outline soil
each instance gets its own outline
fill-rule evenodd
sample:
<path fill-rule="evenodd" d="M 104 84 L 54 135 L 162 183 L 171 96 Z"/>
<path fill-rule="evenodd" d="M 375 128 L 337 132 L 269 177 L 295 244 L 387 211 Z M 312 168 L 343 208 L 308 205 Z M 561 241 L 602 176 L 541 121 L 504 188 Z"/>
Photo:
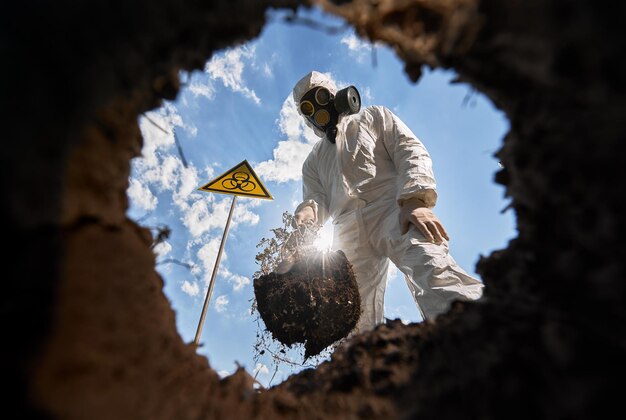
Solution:
<path fill-rule="evenodd" d="M 5 273 L 0 303 L 3 338 L 1 349 L 4 408 L 23 418 L 102 419 L 152 419 L 283 418 L 555 419 L 602 418 L 622 411 L 626 342 L 625 170 L 620 150 L 626 137 L 626 24 L 626 1 L 383 0 L 319 1 L 354 27 L 358 34 L 390 46 L 404 63 L 406 75 L 378 69 L 381 77 L 418 79 L 423 66 L 455 70 L 460 81 L 488 96 L 511 124 L 498 155 L 503 167 L 494 178 L 505 190 L 516 216 L 518 236 L 501 249 L 481 258 L 477 267 L 486 286 L 483 300 L 458 305 L 432 322 L 410 325 L 390 324 L 350 338 L 315 370 L 306 370 L 273 389 L 258 392 L 243 368 L 223 380 L 193 345 L 183 342 L 176 329 L 176 315 L 163 292 L 163 281 L 156 272 L 150 232 L 126 218 L 130 162 L 143 148 L 137 116 L 177 96 L 180 70 L 201 70 L 214 51 L 254 38 L 262 31 L 268 8 L 298 6 L 298 1 L 109 1 L 10 2 L 0 15 L 4 66 L 0 66 L 4 139 L 0 160 Z"/>
<path fill-rule="evenodd" d="M 342 251 L 333 251 L 328 253 L 316 252 L 295 262 L 289 271 L 283 274 L 272 273 L 261 276 L 254 280 L 254 290 L 258 310 L 268 331 L 272 333 L 273 338 L 287 346 L 291 346 L 296 343 L 303 343 L 305 347 L 304 360 L 320 353 L 325 348 L 348 335 L 356 325 L 360 316 L 360 296 L 352 266 Z"/>

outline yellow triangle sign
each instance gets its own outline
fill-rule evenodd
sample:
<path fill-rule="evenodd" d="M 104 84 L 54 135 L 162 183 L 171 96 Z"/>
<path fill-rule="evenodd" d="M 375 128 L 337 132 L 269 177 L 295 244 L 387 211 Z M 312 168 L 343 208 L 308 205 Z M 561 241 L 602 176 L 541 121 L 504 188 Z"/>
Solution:
<path fill-rule="evenodd" d="M 233 168 L 198 189 L 202 191 L 243 196 L 256 198 L 273 200 L 273 198 L 247 161 L 246 159 Z"/>

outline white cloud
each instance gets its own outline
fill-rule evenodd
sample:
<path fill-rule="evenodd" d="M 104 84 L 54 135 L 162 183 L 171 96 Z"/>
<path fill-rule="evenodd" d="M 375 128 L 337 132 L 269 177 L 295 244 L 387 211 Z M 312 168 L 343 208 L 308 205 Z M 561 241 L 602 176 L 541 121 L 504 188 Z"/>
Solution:
<path fill-rule="evenodd" d="M 186 131 L 191 137 L 196 137 L 198 129 L 193 124 L 187 123 L 183 120 L 181 115 L 178 113 L 178 109 L 173 103 L 169 102 L 164 102 L 162 107 L 160 108 L 160 112 L 164 113 L 165 116 L 172 128 L 179 127 Z"/>
<path fill-rule="evenodd" d="M 220 370 L 217 372 L 220 377 L 220 378 L 224 378 L 231 375 L 231 373 L 229 371 L 225 370 Z"/>
<path fill-rule="evenodd" d="M 149 183 L 155 186 L 159 192 L 161 192 L 174 189 L 178 180 L 178 175 L 183 165 L 179 158 L 173 155 L 167 155 L 158 158 L 159 163 L 154 165 L 144 167 L 144 169 L 140 176 L 141 181 L 145 183 Z"/>
<path fill-rule="evenodd" d="M 221 241 L 221 237 L 216 237 L 211 239 L 200 248 L 197 253 L 197 256 L 204 272 L 205 284 L 209 284 L 215 264 Z M 233 273 L 222 263 L 228 259 L 226 252 L 223 251 L 218 274 L 231 284 L 234 292 L 240 292 L 243 288 L 251 283 L 251 279 L 245 276 Z"/>
<path fill-rule="evenodd" d="M 196 137 L 198 132 L 198 130 L 196 126 L 194 125 L 192 126 L 185 126 L 186 130 L 190 136 L 191 137 Z"/>
<path fill-rule="evenodd" d="M 141 158 L 133 161 L 134 177 L 133 179 L 146 189 L 150 184 L 159 192 L 174 190 L 182 179 L 184 183 L 183 187 L 187 188 L 187 180 L 198 172 L 193 167 L 185 168 L 181 160 L 176 153 L 174 133 L 171 127 L 180 126 L 193 133 L 198 129 L 184 125 L 182 119 L 178 114 L 176 108 L 170 104 L 166 104 L 157 111 L 150 112 L 140 119 L 139 123 L 144 141 Z M 138 193 L 138 187 L 135 185 L 135 193 Z"/>
<path fill-rule="evenodd" d="M 400 272 L 394 264 L 390 263 L 388 268 L 387 275 L 387 285 L 389 285 L 396 277 Z"/>
<path fill-rule="evenodd" d="M 184 166 L 177 153 L 172 127 L 184 124 L 173 105 L 166 105 L 165 107 L 147 114 L 153 123 L 143 116 L 139 121 L 144 139 L 143 157 L 133 161 L 133 174 L 129 182 L 128 195 L 133 205 L 149 210 L 155 210 L 159 202 L 169 204 L 169 208 L 163 208 L 164 212 L 179 218 L 188 231 L 190 238 L 187 242 L 186 253 L 196 256 L 198 263 L 193 266 L 192 273 L 206 283 L 210 281 L 221 239 L 209 235 L 214 228 L 223 231 L 233 197 L 218 197 L 214 194 L 205 194 L 196 190 L 202 183 L 200 176 L 205 182 L 213 178 L 215 174 L 214 165 L 209 165 L 200 171 L 193 165 Z M 260 205 L 259 200 L 242 200 L 238 201 L 233 216 L 231 227 L 234 228 L 240 224 L 255 225 L 259 223 L 260 217 L 253 209 Z M 251 282 L 249 278 L 228 272 L 226 279 L 232 286 L 234 291 L 241 291 Z M 186 281 L 181 284 L 182 292 L 194 297 L 200 293 L 200 282 Z M 155 253 L 161 257 L 173 251 L 170 243 L 163 243 L 155 247 Z M 222 301 L 220 308 L 224 308 L 228 301 Z M 222 260 L 227 260 L 227 256 L 224 252 Z M 160 193 L 157 200 L 156 192 Z"/>
<path fill-rule="evenodd" d="M 157 207 L 158 201 L 157 197 L 154 196 L 148 187 L 144 185 L 137 179 L 133 178 L 130 182 L 129 188 L 127 190 L 127 194 L 133 206 L 141 208 L 147 211 L 153 210 Z"/>
<path fill-rule="evenodd" d="M 351 51 L 359 51 L 365 49 L 369 49 L 371 45 L 358 37 L 354 34 L 349 34 L 345 36 L 340 40 L 341 43 L 346 45 Z"/>
<path fill-rule="evenodd" d="M 248 277 L 237 274 L 232 273 L 229 269 L 221 265 L 219 269 L 219 274 L 228 281 L 228 283 L 232 284 L 234 292 L 239 292 L 243 290 L 243 288 L 250 284 L 252 281 Z"/>
<path fill-rule="evenodd" d="M 271 78 L 273 78 L 273 72 L 269 64 L 267 63 L 266 62 L 263 66 L 263 73 L 266 77 Z"/>
<path fill-rule="evenodd" d="M 233 287 L 233 292 L 240 292 L 246 286 L 251 283 L 250 278 L 236 274 L 232 273 L 229 269 L 223 266 L 220 266 L 219 271 L 219 275 L 226 279 Z"/>
<path fill-rule="evenodd" d="M 258 163 L 255 170 L 259 176 L 265 180 L 279 182 L 278 183 L 301 180 L 301 169 L 303 163 L 313 146 L 320 138 L 305 124 L 304 120 L 298 113 L 291 94 L 284 102 L 280 112 L 280 116 L 277 123 L 281 132 L 286 135 L 287 139 L 279 142 L 277 147 L 273 151 L 273 159 Z"/>
<path fill-rule="evenodd" d="M 242 290 L 245 286 L 250 284 L 251 282 L 250 278 L 243 276 L 235 274 L 233 274 L 228 280 L 233 286 L 233 290 L 237 292 Z"/>
<path fill-rule="evenodd" d="M 140 118 L 139 123 L 143 139 L 143 142 L 141 166 L 145 166 L 149 168 L 155 166 L 159 163 L 157 152 L 159 150 L 165 150 L 175 144 L 173 133 L 170 128 L 169 122 L 162 112 L 146 112 L 146 116 Z"/>
<path fill-rule="evenodd" d="M 232 224 L 233 222 L 233 227 L 240 223 L 247 224 L 251 226 L 255 226 L 259 222 L 260 218 L 259 215 L 249 210 L 250 207 L 256 207 L 253 201 L 250 201 L 238 204 L 237 204 L 233 213 L 233 217 Z M 257 199 L 256 201 L 261 201 Z"/>
<path fill-rule="evenodd" d="M 299 140 L 307 143 L 314 144 L 320 139 L 314 132 L 312 129 L 307 126 L 303 117 L 298 112 L 292 95 L 289 95 L 284 102 L 281 109 L 277 123 L 281 132 L 282 133 L 287 136 L 288 140 Z"/>
<path fill-rule="evenodd" d="M 374 100 L 374 98 L 371 92 L 371 90 L 369 86 L 368 86 L 363 89 L 361 94 L 362 96 L 362 106 L 364 107 L 370 105 L 368 104 L 373 104 Z"/>
<path fill-rule="evenodd" d="M 263 203 L 267 203 L 267 201 L 255 198 L 253 198 L 241 196 L 237 198 L 237 201 L 241 204 L 248 208 L 253 208 L 261 206 Z"/>
<path fill-rule="evenodd" d="M 198 295 L 200 290 L 197 282 L 190 282 L 186 280 L 182 283 L 181 289 L 182 291 L 190 296 L 196 296 Z"/>
<path fill-rule="evenodd" d="M 274 181 L 280 183 L 300 180 L 302 175 L 301 172 L 302 165 L 312 148 L 311 144 L 307 144 L 297 141 L 280 141 L 277 148 L 274 149 L 273 153 L 274 159 L 262 162 L 257 165 L 257 172 L 260 176 L 269 181 Z"/>
<path fill-rule="evenodd" d="M 350 55 L 353 57 L 360 63 L 364 62 L 365 60 L 371 52 L 372 48 L 378 44 L 371 45 L 373 44 L 358 37 L 354 34 L 350 34 L 345 36 L 340 40 L 341 44 L 347 45 Z"/>
<path fill-rule="evenodd" d="M 193 81 L 187 88 L 195 97 L 201 96 L 211 100 L 215 97 L 215 89 L 212 83 L 211 84 L 209 80 L 207 83 L 201 83 L 197 81 Z"/>
<path fill-rule="evenodd" d="M 192 201 L 191 205 L 186 208 L 184 213 L 181 218 L 182 222 L 189 230 L 193 237 L 197 238 L 212 229 L 219 228 L 224 229 L 232 201 L 232 198 L 225 198 L 218 201 L 211 195 L 207 195 L 207 197 L 196 201 Z M 231 227 L 234 228 L 239 224 L 247 224 L 253 226 L 257 224 L 260 219 L 258 215 L 249 209 L 255 205 L 245 202 L 236 205 L 235 210 L 233 214 Z"/>
<path fill-rule="evenodd" d="M 189 201 L 195 202 L 200 196 L 196 191 L 200 183 L 196 168 L 192 165 L 185 167 L 180 167 L 179 172 L 178 187 L 174 192 L 172 197 L 174 202 L 180 210 L 187 211 L 190 207 Z"/>
<path fill-rule="evenodd" d="M 257 104 L 260 104 L 260 100 L 254 91 L 247 87 L 243 77 L 243 73 L 245 66 L 244 60 L 249 62 L 253 62 L 255 58 L 255 46 L 241 46 L 236 48 L 228 49 L 225 53 L 216 55 L 206 64 L 205 70 L 213 80 L 217 79 L 221 80 L 225 87 L 229 88 L 236 92 L 239 92 Z"/>
<path fill-rule="evenodd" d="M 173 133 L 169 131 L 164 132 L 145 118 L 141 118 L 140 123 L 144 139 L 143 157 L 134 161 L 133 175 L 131 179 L 128 194 L 134 204 L 148 210 L 156 208 L 158 202 L 152 191 L 171 194 L 169 196 L 159 197 L 165 202 L 174 204 L 178 209 L 180 218 L 193 237 L 197 239 L 203 234 L 215 228 L 224 228 L 231 200 L 216 200 L 213 194 L 204 194 L 196 190 L 202 184 L 197 167 L 193 165 L 184 166 L 177 154 Z M 153 121 L 165 130 L 169 129 L 171 125 L 179 125 L 183 123 L 173 106 L 167 104 L 168 110 L 161 109 L 148 114 Z M 256 225 L 260 218 L 250 210 L 250 206 L 241 206 L 233 220 L 233 227 L 238 223 Z M 205 180 L 212 178 L 215 171 L 211 166 L 207 166 L 201 171 Z"/>
<path fill-rule="evenodd" d="M 203 176 L 208 180 L 212 180 L 215 175 L 215 171 L 214 167 L 208 165 L 204 168 L 203 172 Z"/>
<path fill-rule="evenodd" d="M 201 274 L 202 270 L 202 269 L 199 265 L 195 264 L 191 266 L 190 271 L 194 276 L 198 276 Z M 188 245 L 189 247 L 189 244 Z"/>
<path fill-rule="evenodd" d="M 253 373 L 257 374 L 258 373 L 263 375 L 267 375 L 269 374 L 269 370 L 267 366 L 265 364 L 261 363 L 257 363 L 254 369 L 253 368 Z"/>
<path fill-rule="evenodd" d="M 209 204 L 207 200 L 195 201 L 188 210 L 188 211 L 183 214 L 182 220 L 184 224 L 189 230 L 193 237 L 197 237 L 208 231 L 212 227 L 217 227 L 217 226 L 209 211 Z"/>
<path fill-rule="evenodd" d="M 208 284 L 210 280 L 215 264 L 221 241 L 221 238 L 215 237 L 210 240 L 199 249 L 197 253 L 197 256 L 204 270 L 205 274 L 205 283 Z M 223 250 L 221 261 L 227 260 L 227 253 Z"/>
<path fill-rule="evenodd" d="M 422 319 L 420 312 L 416 307 L 412 305 L 408 307 L 404 305 L 400 305 L 395 307 L 390 308 L 388 319 L 400 319 L 403 324 L 407 324 L 418 321 Z"/>
<path fill-rule="evenodd" d="M 167 241 L 163 241 L 161 242 L 160 242 L 154 246 L 153 251 L 160 259 L 172 251 L 172 245 L 168 242 Z"/>
<path fill-rule="evenodd" d="M 215 303 L 215 310 L 219 313 L 223 313 L 227 308 L 229 301 L 227 296 L 225 295 L 221 295 L 216 298 Z"/>

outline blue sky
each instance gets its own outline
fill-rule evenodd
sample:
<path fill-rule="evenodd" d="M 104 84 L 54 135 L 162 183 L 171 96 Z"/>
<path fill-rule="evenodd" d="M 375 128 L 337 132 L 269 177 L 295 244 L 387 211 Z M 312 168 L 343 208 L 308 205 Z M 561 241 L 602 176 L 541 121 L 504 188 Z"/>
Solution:
<path fill-rule="evenodd" d="M 349 29 L 332 34 L 306 26 L 283 23 L 280 12 L 274 12 L 259 38 L 215 54 L 202 71 L 180 74 L 184 86 L 175 100 L 147 113 L 138 120 L 145 141 L 141 157 L 134 159 L 128 192 L 130 207 L 127 215 L 147 227 L 169 226 L 172 235 L 156 247 L 157 269 L 164 279 L 164 291 L 175 311 L 179 333 L 185 342 L 193 341 L 230 205 L 232 196 L 199 192 L 198 188 L 247 158 L 275 200 L 238 199 L 206 319 L 199 350 L 222 376 L 233 372 L 239 363 L 267 387 L 276 367 L 268 355 L 255 362 L 252 358 L 257 326 L 250 312 L 253 273 L 259 268 L 254 259 L 260 238 L 271 236 L 270 229 L 281 226 L 283 211 L 292 212 L 301 199 L 301 164 L 317 139 L 298 116 L 290 96 L 293 85 L 311 69 L 330 74 L 340 88 L 352 84 L 359 89 L 364 105 L 385 105 L 398 115 L 425 145 L 431 155 L 438 186 L 438 204 L 435 211 L 451 237 L 450 251 L 459 264 L 472 274 L 480 256 L 502 248 L 516 235 L 514 214 L 502 211 L 508 204 L 503 188 L 492 181 L 499 166 L 495 154 L 509 125 L 504 115 L 482 96 L 463 84 L 450 84 L 454 73 L 426 70 L 418 84 L 410 83 L 392 49 L 362 41 Z M 385 299 L 385 316 L 409 322 L 421 321 L 403 278 L 392 269 Z M 299 13 L 329 26 L 342 27 L 343 21 L 314 10 Z M 272 386 L 300 368 L 279 365 Z M 187 167 L 177 150 L 174 131 L 183 151 Z M 188 264 L 191 268 L 166 261 L 173 260 Z"/>

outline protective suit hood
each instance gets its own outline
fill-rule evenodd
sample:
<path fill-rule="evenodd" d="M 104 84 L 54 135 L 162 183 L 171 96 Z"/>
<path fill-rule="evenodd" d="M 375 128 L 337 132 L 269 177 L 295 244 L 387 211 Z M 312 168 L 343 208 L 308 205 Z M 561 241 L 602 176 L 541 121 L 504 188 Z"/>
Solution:
<path fill-rule="evenodd" d="M 356 87 L 351 85 L 339 90 L 329 77 L 313 70 L 297 83 L 293 90 L 293 97 L 299 113 L 305 120 L 307 126 L 311 127 L 318 136 L 325 138 L 331 143 L 335 144 L 340 118 L 347 115 L 356 114 L 360 111 L 361 105 L 360 95 Z"/>
<path fill-rule="evenodd" d="M 312 129 L 318 137 L 323 138 L 325 137 L 325 132 L 320 129 L 310 122 L 302 113 L 298 105 L 302 99 L 302 98 L 307 92 L 316 87 L 323 87 L 329 90 L 329 92 L 334 96 L 337 92 L 337 88 L 333 80 L 332 80 L 326 75 L 316 71 L 312 71 L 302 78 L 294 87 L 292 93 L 293 99 L 299 114 L 302 116 L 305 121 L 306 125 Z"/>

